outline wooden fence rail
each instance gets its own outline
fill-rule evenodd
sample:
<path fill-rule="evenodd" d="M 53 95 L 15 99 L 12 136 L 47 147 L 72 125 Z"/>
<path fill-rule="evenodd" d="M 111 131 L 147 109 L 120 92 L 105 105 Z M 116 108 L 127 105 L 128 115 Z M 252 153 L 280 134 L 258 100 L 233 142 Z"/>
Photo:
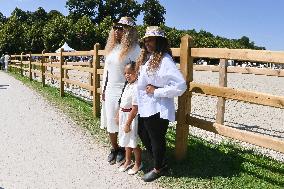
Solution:
<path fill-rule="evenodd" d="M 282 69 L 277 70 L 258 68 L 245 68 L 228 66 L 228 60 L 254 61 L 261 62 L 268 62 L 280 64 L 284 64 L 284 52 L 278 52 L 258 50 L 204 48 L 193 48 L 193 41 L 191 37 L 187 35 L 181 38 L 180 48 L 172 48 L 173 56 L 180 58 L 180 69 L 185 78 L 188 89 L 178 100 L 176 135 L 176 147 L 175 151 L 176 159 L 180 160 L 184 158 L 186 154 L 189 131 L 189 125 L 193 126 L 232 138 L 240 140 L 271 149 L 284 153 L 284 141 L 278 140 L 274 138 L 232 128 L 224 125 L 224 116 L 226 99 L 236 100 L 244 102 L 284 109 L 284 97 L 251 91 L 235 89 L 227 87 L 227 73 L 233 73 L 254 74 L 269 75 L 283 77 L 284 73 Z M 105 55 L 105 51 L 100 49 L 100 45 L 96 44 L 93 50 L 87 51 L 65 52 L 61 49 L 60 53 L 45 53 L 43 50 L 42 54 L 30 54 L 12 55 L 12 61 L 10 67 L 20 70 L 21 74 L 28 71 L 28 75 L 31 81 L 33 72 L 42 78 L 43 87 L 45 84 L 45 78 L 48 77 L 59 81 L 60 95 L 64 97 L 64 84 L 72 84 L 87 89 L 93 97 L 93 112 L 94 116 L 98 117 L 100 112 L 100 95 L 101 91 L 100 84 L 100 77 L 103 73 L 103 69 L 100 64 L 100 57 Z M 200 94 L 208 96 L 218 97 L 216 122 L 211 122 L 197 118 L 191 116 L 191 96 Z M 219 86 L 215 86 L 193 82 L 193 70 L 202 71 L 212 71 L 219 72 Z M 88 73 L 89 77 L 88 83 L 83 83 L 76 80 L 69 79 L 68 74 L 68 70 L 74 70 Z M 220 66 L 215 66 L 193 65 L 193 58 L 209 58 L 220 59 Z M 68 56 L 88 56 L 92 57 L 92 62 L 68 62 L 63 59 Z M 53 74 L 53 68 L 59 69 L 59 74 Z M 59 57 L 59 62 L 53 60 L 48 57 Z M 34 60 L 33 57 L 39 57 L 38 61 Z M 49 73 L 47 68 L 51 68 Z"/>

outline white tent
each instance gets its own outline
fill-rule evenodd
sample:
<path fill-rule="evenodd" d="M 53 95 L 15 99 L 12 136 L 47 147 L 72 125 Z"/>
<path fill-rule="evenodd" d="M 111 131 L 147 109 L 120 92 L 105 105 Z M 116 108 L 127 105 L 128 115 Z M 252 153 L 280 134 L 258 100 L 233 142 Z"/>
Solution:
<path fill-rule="evenodd" d="M 65 52 L 77 51 L 72 48 L 65 42 L 60 48 L 56 50 L 56 53 L 60 52 L 60 49 L 63 48 Z"/>

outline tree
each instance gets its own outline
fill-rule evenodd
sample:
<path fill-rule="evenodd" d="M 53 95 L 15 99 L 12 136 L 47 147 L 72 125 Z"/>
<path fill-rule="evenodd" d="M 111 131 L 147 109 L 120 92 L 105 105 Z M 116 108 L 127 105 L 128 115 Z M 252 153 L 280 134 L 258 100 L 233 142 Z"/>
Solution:
<path fill-rule="evenodd" d="M 144 13 L 144 16 L 143 21 L 145 25 L 154 25 L 158 26 L 165 23 L 165 20 L 164 15 L 166 12 L 165 8 L 160 4 L 158 0 L 145 0 L 143 4 L 142 5 L 142 9 Z"/>
<path fill-rule="evenodd" d="M 11 16 L 13 16 L 18 20 L 22 22 L 26 22 L 29 18 L 29 12 L 26 12 L 16 7 L 12 13 L 11 12 Z"/>
<path fill-rule="evenodd" d="M 6 22 L 6 18 L 0 11 L 0 24 L 4 24 Z"/>
<path fill-rule="evenodd" d="M 79 1 L 75 0 L 67 0 L 66 5 L 66 6 L 69 10 L 69 17 L 76 21 L 82 17 L 84 16 L 88 16 L 92 21 L 98 24 L 103 21 L 105 17 L 109 16 L 113 19 L 111 20 L 117 19 L 123 16 L 129 16 L 136 20 L 137 16 L 141 13 L 141 7 L 139 3 L 136 2 L 138 1 L 132 0 L 83 0 Z"/>
<path fill-rule="evenodd" d="M 31 13 L 31 20 L 33 23 L 37 22 L 41 22 L 45 23 L 48 19 L 47 12 L 41 7 L 39 7 L 35 12 Z"/>
<path fill-rule="evenodd" d="M 52 52 L 56 50 L 61 46 L 59 45 L 63 45 L 65 41 L 68 41 L 68 36 L 70 31 L 69 29 L 72 23 L 72 22 L 65 17 L 63 16 L 56 16 L 46 24 L 43 30 L 43 37 L 45 49 L 48 51 L 52 51 Z"/>
<path fill-rule="evenodd" d="M 75 0 L 67 0 L 66 3 L 66 7 L 67 7 L 69 11 L 69 15 L 73 20 L 77 20 L 84 16 L 88 16 L 90 19 L 94 20 L 96 17 L 98 13 L 97 10 L 99 5 L 102 0 L 79 0 L 81 1 Z"/>
<path fill-rule="evenodd" d="M 31 26 L 26 30 L 26 35 L 25 39 L 26 39 L 27 50 L 33 52 L 39 53 L 43 51 L 41 50 L 44 50 L 44 43 L 43 28 L 43 24 L 42 26 L 41 22 L 37 22 Z"/>
<path fill-rule="evenodd" d="M 70 31 L 70 37 L 67 38 L 69 38 L 71 42 L 70 45 L 77 50 L 88 50 L 93 48 L 93 46 L 96 42 L 96 33 L 94 24 L 92 22 L 89 17 L 85 16 L 84 16 L 76 22 L 72 27 L 72 31 Z"/>
<path fill-rule="evenodd" d="M 141 7 L 139 3 L 137 1 L 133 0 L 107 0 L 103 1 L 100 1 L 98 8 L 98 15 L 96 19 L 95 20 L 96 23 L 100 23 L 105 17 L 110 16 L 112 20 L 116 20 L 124 16 L 128 16 L 133 18 L 135 20 L 140 13 L 141 11 Z"/>
<path fill-rule="evenodd" d="M 106 44 L 107 39 L 109 34 L 109 32 L 113 23 L 111 18 L 112 17 L 108 16 L 106 17 L 105 17 L 103 21 L 99 23 L 98 27 L 96 27 L 96 34 L 97 36 L 96 43 L 100 43 L 101 47 L 104 48 Z"/>
<path fill-rule="evenodd" d="M 4 52 L 15 53 L 19 53 L 25 51 L 26 49 L 25 31 L 27 28 L 27 27 L 26 23 L 23 23 L 19 21 L 15 15 L 10 17 L 9 18 L 5 24 L 1 27 L 0 34 L 0 51 Z"/>
<path fill-rule="evenodd" d="M 50 20 L 58 16 L 63 16 L 63 14 L 56 10 L 52 10 L 48 13 L 47 14 L 47 19 Z"/>

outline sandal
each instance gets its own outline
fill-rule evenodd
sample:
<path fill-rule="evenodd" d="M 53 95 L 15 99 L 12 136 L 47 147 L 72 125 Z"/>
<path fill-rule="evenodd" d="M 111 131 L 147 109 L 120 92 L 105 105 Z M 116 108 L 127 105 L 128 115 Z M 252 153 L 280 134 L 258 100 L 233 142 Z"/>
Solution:
<path fill-rule="evenodd" d="M 130 169 L 130 171 L 129 169 L 127 173 L 130 175 L 136 175 L 134 174 L 138 173 L 138 171 L 142 170 L 143 166 L 142 162 L 137 170 Z"/>
<path fill-rule="evenodd" d="M 125 167 L 123 166 L 125 165 L 121 165 L 119 168 L 119 172 L 124 172 L 134 165 L 132 161 L 130 164 Z"/>

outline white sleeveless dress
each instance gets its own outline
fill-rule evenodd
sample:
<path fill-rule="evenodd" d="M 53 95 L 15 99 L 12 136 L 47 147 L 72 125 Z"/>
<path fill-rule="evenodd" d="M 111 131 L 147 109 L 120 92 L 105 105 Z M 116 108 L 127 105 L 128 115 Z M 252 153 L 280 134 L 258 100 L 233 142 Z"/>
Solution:
<path fill-rule="evenodd" d="M 102 101 L 101 118 L 101 128 L 107 128 L 108 133 L 115 133 L 119 131 L 119 128 L 115 121 L 115 117 L 118 110 L 119 109 L 118 102 L 122 94 L 122 90 L 125 84 L 124 69 L 126 64 L 131 60 L 135 62 L 140 52 L 140 48 L 138 43 L 136 47 L 131 50 L 125 58 L 121 61 L 119 60 L 119 56 L 122 49 L 122 46 L 119 44 L 114 47 L 114 48 L 105 58 L 105 63 L 104 72 L 103 76 L 102 89 L 104 89 L 105 81 L 106 81 L 107 73 L 108 71 L 108 80 L 106 85 L 105 96 L 105 101 Z"/>

